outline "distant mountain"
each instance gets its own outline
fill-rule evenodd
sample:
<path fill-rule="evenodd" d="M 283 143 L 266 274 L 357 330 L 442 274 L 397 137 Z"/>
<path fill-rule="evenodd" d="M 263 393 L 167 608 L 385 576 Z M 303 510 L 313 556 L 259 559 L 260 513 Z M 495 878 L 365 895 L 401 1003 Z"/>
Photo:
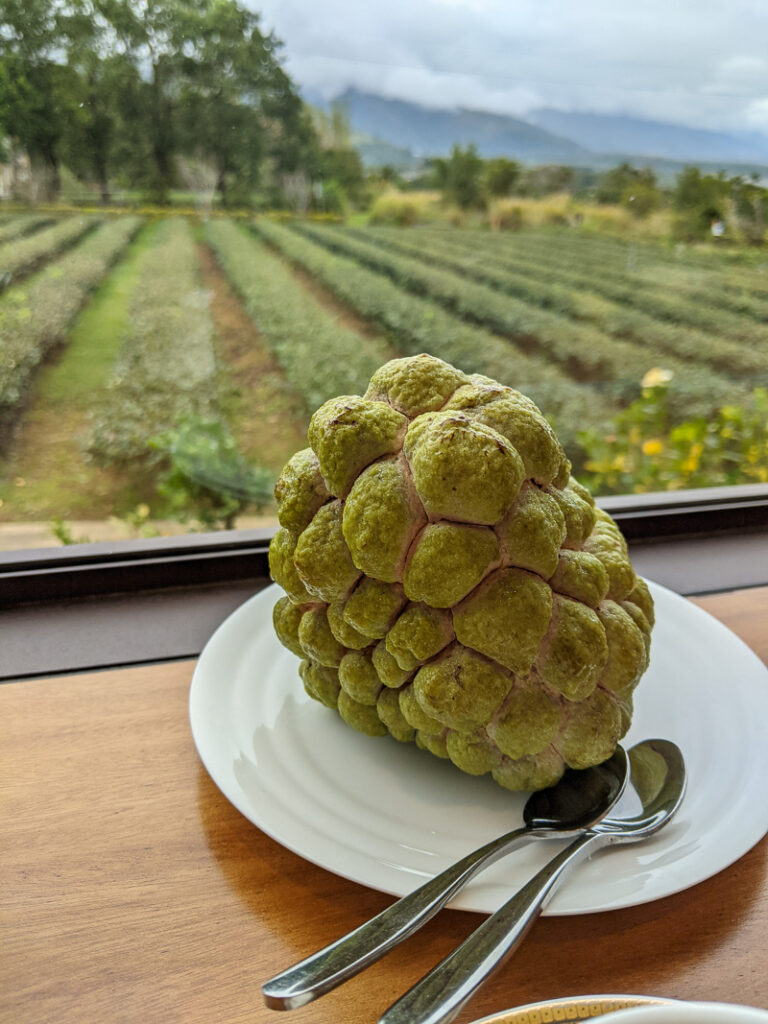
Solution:
<path fill-rule="evenodd" d="M 662 182 L 670 183 L 685 164 L 694 163 L 709 173 L 723 170 L 733 174 L 768 176 L 768 136 L 745 132 L 717 132 L 626 116 L 561 111 L 545 108 L 530 113 L 530 121 L 461 107 L 454 110 L 439 109 L 349 88 L 334 100 L 346 108 L 355 146 L 368 167 L 387 163 L 404 170 L 412 168 L 426 157 L 447 156 L 454 145 L 475 144 L 483 157 L 504 156 L 532 165 L 554 163 L 602 171 L 623 161 L 653 167 Z"/>
<path fill-rule="evenodd" d="M 712 131 L 621 115 L 606 115 L 590 113 L 568 112 L 544 108 L 532 112 L 529 116 L 533 122 L 546 130 L 560 135 L 597 154 L 625 154 L 629 156 L 656 157 L 676 161 L 692 161 L 716 163 L 768 163 L 768 137 L 755 133 L 738 132 L 730 133 Z"/>
<path fill-rule="evenodd" d="M 507 116 L 465 109 L 447 110 L 426 107 L 416 103 L 391 99 L 349 88 L 336 99 L 346 108 L 352 132 L 408 150 L 416 157 L 448 155 L 455 144 L 465 146 L 473 142 L 483 157 L 505 156 L 533 164 L 555 163 L 577 165 L 589 164 L 591 155 L 584 147 L 536 125 Z"/>

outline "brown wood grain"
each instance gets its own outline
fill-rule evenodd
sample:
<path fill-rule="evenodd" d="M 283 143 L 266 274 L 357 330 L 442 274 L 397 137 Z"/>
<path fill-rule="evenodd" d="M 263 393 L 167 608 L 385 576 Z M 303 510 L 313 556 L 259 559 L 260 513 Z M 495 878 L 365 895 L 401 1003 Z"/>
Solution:
<path fill-rule="evenodd" d="M 323 999 L 284 1017 L 262 1007 L 259 982 L 383 909 L 392 898 L 340 878 L 289 853 L 245 820 L 216 789 L 197 757 L 188 727 L 187 698 L 193 663 L 186 662 L 22 682 L 0 686 L 0 902 L 0 1020 L 4 1023 L 230 1024 L 291 1020 L 299 1024 L 354 1024 L 375 1021 L 379 1013 L 480 923 L 480 916 L 446 910 L 414 937 L 364 974 Z M 605 992 L 646 994 L 742 1002 L 768 1008 L 768 843 L 764 840 L 733 866 L 684 893 L 637 908 L 594 915 L 541 919 L 519 952 L 481 992 L 458 1020 L 467 1021 L 503 1008 L 542 999 Z M 768 587 L 700 599 L 696 602 L 728 624 L 768 662 Z"/>

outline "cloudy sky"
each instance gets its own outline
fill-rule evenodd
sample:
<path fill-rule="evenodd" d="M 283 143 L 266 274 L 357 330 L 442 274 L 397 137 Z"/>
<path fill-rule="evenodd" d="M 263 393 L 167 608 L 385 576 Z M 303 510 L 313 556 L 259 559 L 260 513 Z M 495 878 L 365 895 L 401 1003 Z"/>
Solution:
<path fill-rule="evenodd" d="M 467 106 L 520 116 L 539 106 L 628 114 L 708 128 L 768 131 L 768 0 L 518 0 L 247 0 L 262 13 L 262 23 L 284 41 L 285 65 L 299 85 L 331 99 L 349 85 L 392 97 L 415 100 L 430 106 Z"/>

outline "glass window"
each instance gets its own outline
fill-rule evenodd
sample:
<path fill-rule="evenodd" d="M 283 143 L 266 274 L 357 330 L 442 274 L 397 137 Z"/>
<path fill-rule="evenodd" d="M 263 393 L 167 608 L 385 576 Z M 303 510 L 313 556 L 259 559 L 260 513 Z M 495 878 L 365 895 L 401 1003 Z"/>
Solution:
<path fill-rule="evenodd" d="M 564 444 L 576 477 L 598 495 L 635 495 L 737 486 L 755 502 L 768 490 L 768 108 L 765 93 L 768 16 L 758 0 L 732 9 L 690 2 L 633 6 L 464 0 L 311 4 L 305 0 L 154 0 L 15 0 L 0 7 L 0 550 L 275 525 L 274 482 L 288 456 L 305 446 L 310 415 L 326 398 L 363 392 L 373 371 L 389 359 L 424 351 L 521 391 L 536 402 Z"/>

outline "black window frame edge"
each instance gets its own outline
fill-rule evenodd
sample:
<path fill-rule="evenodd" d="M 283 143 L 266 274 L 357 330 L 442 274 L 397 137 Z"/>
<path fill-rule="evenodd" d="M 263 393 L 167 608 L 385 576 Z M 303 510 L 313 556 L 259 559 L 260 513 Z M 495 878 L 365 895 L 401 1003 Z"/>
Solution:
<path fill-rule="evenodd" d="M 54 601 L 87 599 L 107 595 L 147 592 L 250 580 L 262 581 L 268 578 L 267 548 L 276 528 L 186 534 L 179 536 L 0 552 L 0 608 Z M 631 546 L 684 539 L 754 533 L 768 530 L 768 483 L 644 494 L 599 497 L 596 502 L 618 522 Z"/>

